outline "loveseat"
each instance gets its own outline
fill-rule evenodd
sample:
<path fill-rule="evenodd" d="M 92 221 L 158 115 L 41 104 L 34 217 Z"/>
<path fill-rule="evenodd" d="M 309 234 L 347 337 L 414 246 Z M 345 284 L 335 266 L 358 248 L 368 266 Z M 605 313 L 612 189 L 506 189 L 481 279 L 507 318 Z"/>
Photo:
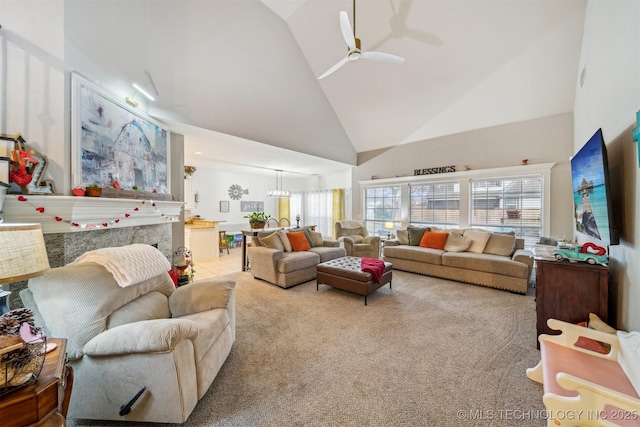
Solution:
<path fill-rule="evenodd" d="M 319 263 L 346 256 L 345 249 L 340 246 L 338 241 L 324 239 L 321 233 L 314 231 L 309 228 L 283 229 L 277 230 L 271 230 L 267 232 L 259 232 L 252 238 L 252 245 L 247 248 L 247 253 L 251 272 L 254 278 L 261 279 L 284 288 L 290 287 L 316 278 L 316 267 Z"/>
<path fill-rule="evenodd" d="M 36 325 L 42 326 L 48 336 L 68 339 L 67 350 L 69 361 L 75 375 L 68 416 L 72 418 L 173 423 L 185 423 L 198 401 L 206 393 L 231 350 L 236 328 L 234 293 L 235 282 L 223 279 L 198 281 L 176 288 L 168 272 L 170 264 L 158 250 L 148 245 L 130 245 L 119 248 L 109 248 L 89 252 L 71 264 L 50 270 L 46 275 L 30 279 L 28 287 L 19 293 L 26 307 L 34 311 Z M 125 254 L 119 262 L 139 264 L 138 271 L 128 275 L 125 265 L 111 262 L 113 252 Z M 121 407 L 132 401 L 144 389 L 139 398 L 133 405 L 129 413 L 120 415 Z"/>
<path fill-rule="evenodd" d="M 517 238 L 511 233 L 495 233 L 477 229 L 454 230 L 448 231 L 429 228 L 409 227 L 406 229 L 397 231 L 397 239 L 386 240 L 383 251 L 383 259 L 393 264 L 394 269 L 407 271 L 447 279 L 501 289 L 523 294 L 527 293 L 529 279 L 533 266 L 533 253 L 524 249 L 524 240 Z"/>

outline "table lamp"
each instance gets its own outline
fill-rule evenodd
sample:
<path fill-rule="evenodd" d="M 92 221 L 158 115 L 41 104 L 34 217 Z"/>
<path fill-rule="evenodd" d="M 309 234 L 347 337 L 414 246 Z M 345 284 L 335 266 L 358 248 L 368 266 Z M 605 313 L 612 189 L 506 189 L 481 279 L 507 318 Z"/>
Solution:
<path fill-rule="evenodd" d="M 0 285 L 21 281 L 44 274 L 50 268 L 44 240 L 40 224 L 16 223 L 12 224 L 2 223 L 0 227 Z M 0 315 L 9 311 L 8 297 L 12 293 L 3 289 L 0 293 Z"/>
<path fill-rule="evenodd" d="M 391 229 L 392 231 L 394 227 L 394 223 L 392 222 L 385 222 L 384 227 L 387 231 L 387 238 L 390 239 L 391 237 Z"/>

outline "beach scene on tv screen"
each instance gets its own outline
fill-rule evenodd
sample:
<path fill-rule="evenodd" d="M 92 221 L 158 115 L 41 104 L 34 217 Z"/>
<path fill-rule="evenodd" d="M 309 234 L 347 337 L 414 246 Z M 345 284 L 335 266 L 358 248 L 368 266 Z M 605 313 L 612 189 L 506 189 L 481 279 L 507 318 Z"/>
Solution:
<path fill-rule="evenodd" d="M 607 244 L 610 244 L 608 203 L 607 190 L 605 184 L 605 169 L 602 144 L 600 140 L 595 136 L 571 159 L 573 197 L 574 199 L 576 231 L 584 234 L 589 237 L 597 239 Z"/>

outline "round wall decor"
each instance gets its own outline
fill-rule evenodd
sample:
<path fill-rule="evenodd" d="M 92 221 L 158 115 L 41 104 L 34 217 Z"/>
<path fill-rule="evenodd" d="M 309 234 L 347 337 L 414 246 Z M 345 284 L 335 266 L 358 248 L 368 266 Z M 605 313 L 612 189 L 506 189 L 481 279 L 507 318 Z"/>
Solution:
<path fill-rule="evenodd" d="M 240 200 L 243 194 L 248 194 L 248 190 L 243 190 L 241 186 L 236 184 L 229 186 L 228 192 L 229 196 L 232 200 Z"/>

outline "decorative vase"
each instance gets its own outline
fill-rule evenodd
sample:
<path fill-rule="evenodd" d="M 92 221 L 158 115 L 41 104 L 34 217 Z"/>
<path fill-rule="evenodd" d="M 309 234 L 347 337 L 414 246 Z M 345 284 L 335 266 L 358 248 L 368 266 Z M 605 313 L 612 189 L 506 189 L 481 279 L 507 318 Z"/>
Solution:
<path fill-rule="evenodd" d="M 250 222 L 250 227 L 253 229 L 262 229 L 265 227 L 266 223 L 266 221 L 254 221 Z"/>

